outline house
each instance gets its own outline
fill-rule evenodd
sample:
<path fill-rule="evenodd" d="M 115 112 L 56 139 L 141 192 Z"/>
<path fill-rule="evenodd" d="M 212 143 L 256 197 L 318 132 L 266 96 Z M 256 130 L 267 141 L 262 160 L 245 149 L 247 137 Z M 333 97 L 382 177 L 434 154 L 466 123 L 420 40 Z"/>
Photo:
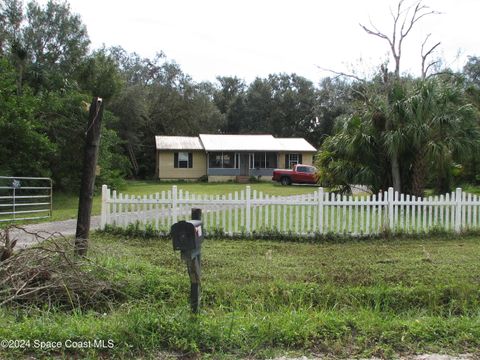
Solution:
<path fill-rule="evenodd" d="M 239 177 L 248 177 L 253 176 L 265 179 L 271 179 L 274 168 L 290 168 L 295 164 L 299 163 L 311 165 L 316 149 L 303 138 L 276 138 L 271 135 L 229 135 L 201 134 L 197 137 L 169 136 L 156 136 L 156 162 L 157 175 L 159 179 L 197 179 L 204 176 L 208 176 L 208 182 L 233 180 Z"/>

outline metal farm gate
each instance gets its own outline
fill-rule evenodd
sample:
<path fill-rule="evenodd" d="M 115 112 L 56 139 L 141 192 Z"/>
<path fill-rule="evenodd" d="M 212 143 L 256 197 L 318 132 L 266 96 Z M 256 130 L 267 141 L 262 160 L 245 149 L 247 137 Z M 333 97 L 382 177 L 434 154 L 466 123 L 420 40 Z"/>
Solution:
<path fill-rule="evenodd" d="M 36 177 L 12 177 L 0 176 L 0 222 L 8 222 L 26 220 L 42 219 L 51 217 L 52 213 L 52 181 L 50 178 Z"/>

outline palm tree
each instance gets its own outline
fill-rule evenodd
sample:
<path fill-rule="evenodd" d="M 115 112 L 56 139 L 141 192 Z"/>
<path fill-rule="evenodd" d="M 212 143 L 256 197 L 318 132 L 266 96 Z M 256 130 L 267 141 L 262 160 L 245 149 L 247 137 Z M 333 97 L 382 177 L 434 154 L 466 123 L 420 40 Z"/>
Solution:
<path fill-rule="evenodd" d="M 435 175 L 436 181 L 435 188 L 438 193 L 450 192 L 451 180 L 450 171 L 454 163 L 467 160 L 470 155 L 477 150 L 480 144 L 480 133 L 477 121 L 478 118 L 474 106 L 467 102 L 463 89 L 458 82 L 447 79 L 434 78 L 418 83 L 415 93 L 405 101 L 405 110 L 409 117 L 409 121 L 406 133 L 412 145 L 416 150 L 416 155 L 413 163 L 412 178 L 412 190 L 415 195 L 422 195 L 424 190 L 428 171 Z"/>
<path fill-rule="evenodd" d="M 409 144 L 406 138 L 405 129 L 408 125 L 408 117 L 403 105 L 407 97 L 411 87 L 411 81 L 408 79 L 400 79 L 394 78 L 385 84 L 385 94 L 383 102 L 383 112 L 386 119 L 385 127 L 380 134 L 381 142 L 385 152 L 389 155 L 391 169 L 392 183 L 394 190 L 399 192 L 409 187 L 409 182 L 408 173 L 404 170 L 408 168 L 409 150 Z"/>
<path fill-rule="evenodd" d="M 320 150 L 318 165 L 320 170 L 320 179 L 329 185 L 340 184 L 345 187 L 353 183 L 369 184 L 373 191 L 394 185 L 394 189 L 422 196 L 427 180 L 427 174 L 433 174 L 436 180 L 435 187 L 438 193 L 450 191 L 450 170 L 453 165 L 464 161 L 479 147 L 480 135 L 475 108 L 467 102 L 464 91 L 460 84 L 450 79 L 435 78 L 416 82 L 408 79 L 395 80 L 382 86 L 372 82 L 364 93 L 366 100 L 357 107 L 356 113 L 337 123 L 335 135 L 326 140 Z"/>
<path fill-rule="evenodd" d="M 381 146 L 372 118 L 367 116 L 354 115 L 337 120 L 335 135 L 327 137 L 320 148 L 316 164 L 319 169 L 320 183 L 324 186 L 335 188 L 342 192 L 349 192 L 351 184 L 369 184 L 372 191 L 376 192 L 381 189 L 385 189 L 391 182 L 388 169 L 388 159 Z"/>

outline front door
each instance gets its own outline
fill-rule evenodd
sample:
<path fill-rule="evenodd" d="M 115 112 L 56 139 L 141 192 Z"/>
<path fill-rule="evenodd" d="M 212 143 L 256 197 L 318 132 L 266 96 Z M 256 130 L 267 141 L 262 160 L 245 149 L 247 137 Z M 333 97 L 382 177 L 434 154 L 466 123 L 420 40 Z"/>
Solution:
<path fill-rule="evenodd" d="M 240 153 L 240 176 L 249 176 L 249 154 L 247 153 Z"/>

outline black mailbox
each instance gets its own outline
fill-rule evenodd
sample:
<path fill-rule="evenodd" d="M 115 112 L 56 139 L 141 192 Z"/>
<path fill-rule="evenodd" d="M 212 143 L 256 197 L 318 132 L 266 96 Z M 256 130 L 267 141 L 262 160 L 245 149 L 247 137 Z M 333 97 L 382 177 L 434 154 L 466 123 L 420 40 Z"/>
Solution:
<path fill-rule="evenodd" d="M 193 313 L 198 313 L 200 305 L 201 271 L 201 266 L 200 262 L 201 256 L 201 245 L 203 241 L 202 221 L 201 220 L 202 210 L 198 208 L 192 208 L 191 214 L 192 220 L 188 221 L 181 221 L 176 223 L 171 226 L 170 236 L 172 237 L 173 249 L 181 251 L 181 257 L 186 263 L 191 285 L 190 296 L 191 309 Z"/>
<path fill-rule="evenodd" d="M 202 225 L 202 221 L 198 220 L 191 220 L 187 221 L 182 221 L 178 222 L 171 226 L 171 234 L 173 242 L 173 249 L 175 250 L 188 251 L 200 249 L 203 238 Z"/>

